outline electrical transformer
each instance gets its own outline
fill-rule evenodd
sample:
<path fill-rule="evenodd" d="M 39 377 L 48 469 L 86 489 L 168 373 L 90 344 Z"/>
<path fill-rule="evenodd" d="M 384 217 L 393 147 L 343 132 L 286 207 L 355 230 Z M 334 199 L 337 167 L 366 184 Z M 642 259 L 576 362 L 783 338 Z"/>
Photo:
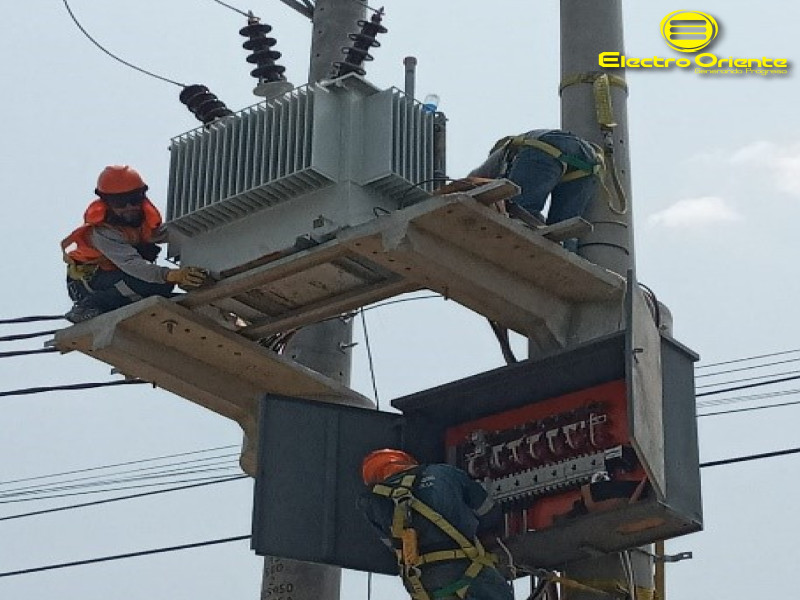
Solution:
<path fill-rule="evenodd" d="M 172 139 L 166 222 L 171 230 L 169 256 L 221 273 L 301 244 L 321 242 L 333 232 L 368 221 L 427 197 L 434 186 L 434 122 L 437 116 L 395 88 L 380 90 L 355 73 L 331 81 L 299 87 L 277 98 L 253 106 Z"/>

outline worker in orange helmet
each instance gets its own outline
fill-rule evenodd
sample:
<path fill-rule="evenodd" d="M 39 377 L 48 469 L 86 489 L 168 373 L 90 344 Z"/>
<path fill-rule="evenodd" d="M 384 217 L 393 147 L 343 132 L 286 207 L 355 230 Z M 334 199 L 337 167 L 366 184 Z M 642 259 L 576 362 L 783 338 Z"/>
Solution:
<path fill-rule="evenodd" d="M 359 498 L 359 505 L 386 545 L 395 552 L 403 582 L 413 600 L 513 600 L 513 589 L 495 566 L 494 556 L 485 549 L 478 536 L 486 539 L 501 525 L 502 513 L 481 485 L 461 470 L 447 464 L 420 465 L 414 457 L 404 451 L 395 449 L 379 449 L 364 457 L 362 465 L 363 480 L 370 489 Z"/>
<path fill-rule="evenodd" d="M 147 197 L 148 186 L 136 170 L 126 165 L 114 165 L 105 167 L 99 176 L 95 192 L 98 197 L 89 205 L 84 214 L 84 223 L 61 242 L 64 259 L 68 265 L 67 288 L 74 305 L 65 316 L 71 322 L 78 323 L 146 297 L 156 295 L 171 297 L 175 283 L 188 290 L 204 283 L 206 273 L 203 269 L 188 267 L 173 269 L 155 264 L 160 248 L 157 244 L 166 241 L 166 230 L 158 210 Z"/>

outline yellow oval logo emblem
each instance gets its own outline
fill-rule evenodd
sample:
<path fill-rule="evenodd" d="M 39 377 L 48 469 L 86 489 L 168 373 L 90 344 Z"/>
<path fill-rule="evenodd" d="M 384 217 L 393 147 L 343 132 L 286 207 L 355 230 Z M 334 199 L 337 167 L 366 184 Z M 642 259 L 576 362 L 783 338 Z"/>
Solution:
<path fill-rule="evenodd" d="M 675 11 L 664 18 L 661 23 L 661 33 L 669 45 L 675 50 L 682 52 L 696 52 L 708 46 L 717 35 L 719 31 L 719 27 L 714 17 L 706 13 L 698 11 Z"/>

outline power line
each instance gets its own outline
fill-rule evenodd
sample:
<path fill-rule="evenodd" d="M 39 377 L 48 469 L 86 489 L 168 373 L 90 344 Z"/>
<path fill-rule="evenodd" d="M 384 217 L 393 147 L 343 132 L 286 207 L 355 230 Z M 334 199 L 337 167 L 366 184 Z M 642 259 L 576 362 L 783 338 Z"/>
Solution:
<path fill-rule="evenodd" d="M 144 69 L 133 64 L 121 58 L 108 50 L 103 46 L 93 37 L 88 32 L 81 24 L 73 12 L 67 0 L 62 1 L 73 22 L 83 34 L 86 37 L 98 48 L 113 59 L 135 70 L 152 77 L 171 84 L 184 88 L 186 85 Z"/>
<path fill-rule="evenodd" d="M 102 475 L 93 475 L 57 481 L 50 484 L 41 484 L 6 490 L 0 489 L 0 497 L 9 493 L 26 490 L 41 490 L 48 489 L 46 485 L 60 485 L 69 483 L 84 482 L 96 480 L 100 477 L 116 477 L 133 473 L 141 473 L 144 471 L 150 471 L 175 467 L 180 467 L 197 463 L 205 463 L 205 467 L 221 463 L 207 462 L 222 459 L 226 459 L 237 456 L 239 454 L 227 454 L 229 455 L 215 456 L 188 461 L 183 461 L 161 465 L 156 465 L 134 469 L 119 471 Z M 9 484 L 0 483 L 0 486 Z"/>
<path fill-rule="evenodd" d="M 377 385 L 373 359 L 364 308 L 361 308 L 359 312 L 361 317 L 363 333 L 364 331 L 365 344 L 367 355 L 371 381 L 376 403 L 376 410 L 380 409 L 380 400 Z"/>
<path fill-rule="evenodd" d="M 246 12 L 243 11 L 220 0 L 211 0 L 227 8 L 244 16 L 249 18 L 251 15 Z"/>
<path fill-rule="evenodd" d="M 3 485 L 56 477 L 112 468 L 162 460 L 169 458 L 174 458 L 239 447 L 236 445 L 225 445 L 227 446 L 216 447 L 205 449 L 166 455 L 161 456 L 118 463 L 74 470 L 52 474 L 17 479 L 5 481 L 0 484 Z"/>
<path fill-rule="evenodd" d="M 731 364 L 764 358 L 766 358 L 800 352 L 800 349 L 792 349 L 794 350 L 789 350 L 741 358 L 698 366 L 697 369 L 702 369 Z"/>
<path fill-rule="evenodd" d="M 169 552 L 192 549 L 206 546 L 248 540 L 252 537 L 249 535 L 243 535 L 188 544 L 159 548 L 155 549 L 70 562 L 0 573 L 0 578 L 58 569 L 85 565 Z M 700 464 L 700 468 L 707 468 L 787 455 L 800 453 L 800 448 L 784 450 L 708 462 Z M 84 506 L 102 503 L 102 501 L 97 503 L 88 503 Z M 163 490 L 162 494 L 166 492 L 176 490 Z M 130 496 L 132 497 L 141 497 L 142 495 Z M 245 478 L 246 474 L 238 477 Z M 215 483 L 222 483 L 221 479 Z M 229 482 L 235 479 L 230 477 Z M 18 518 L 16 515 L 10 518 Z M 128 498 L 119 498 L 119 500 Z"/>
<path fill-rule="evenodd" d="M 753 407 L 737 409 L 731 409 L 727 410 L 701 414 L 697 414 L 697 418 L 730 414 L 744 412 L 749 412 L 773 408 L 791 406 L 800 404 L 800 401 L 793 401 L 791 402 L 779 403 L 775 404 Z"/>
<path fill-rule="evenodd" d="M 746 462 L 756 460 L 800 453 L 800 448 L 794 448 L 790 449 L 759 454 L 713 461 L 699 464 L 701 468 L 705 468 L 732 464 L 742 462 Z"/>
<path fill-rule="evenodd" d="M 697 404 L 697 408 L 705 408 L 713 406 L 725 405 L 735 403 L 770 399 L 771 398 L 792 395 L 800 393 L 800 389 L 792 389 L 788 390 L 783 390 L 759 394 L 755 394 L 703 401 Z"/>
<path fill-rule="evenodd" d="M 369 306 L 363 308 L 364 311 L 367 311 L 391 305 L 396 304 L 420 300 L 437 299 L 444 299 L 443 295 L 437 294 L 430 294 L 432 295 L 417 296 L 409 298 L 403 298 L 379 303 Z"/>
<path fill-rule="evenodd" d="M 197 548 L 212 545 L 224 544 L 239 541 L 249 540 L 252 536 L 246 535 L 218 539 L 201 542 L 129 553 L 57 564 L 15 571 L 0 573 L 0 578 L 46 571 L 111 561 L 138 557 Z"/>
<path fill-rule="evenodd" d="M 718 376 L 719 375 L 752 370 L 776 365 L 792 363 L 800 361 L 800 358 L 795 358 L 782 361 L 775 361 L 761 365 L 757 365 L 726 370 L 713 373 L 707 373 L 699 375 L 696 375 L 696 379 Z"/>
<path fill-rule="evenodd" d="M 128 385 L 145 384 L 149 382 L 135 379 L 130 380 L 124 380 L 105 382 L 97 382 L 74 384 L 70 384 L 58 386 L 40 387 L 26 388 L 14 390 L 0 391 L 0 397 L 26 395 L 56 391 L 71 391 L 115 386 Z"/>
<path fill-rule="evenodd" d="M 35 315 L 31 316 L 14 318 L 0 320 L 0 325 L 15 324 L 34 322 L 58 320 L 65 320 L 64 315 Z"/>
<path fill-rule="evenodd" d="M 124 486 L 100 490 L 92 490 L 62 494 L 57 494 L 33 498 L 24 498 L 12 500 L 1 500 L 0 504 L 10 504 L 60 498 L 112 492 L 117 491 L 158 487 L 173 484 L 178 484 L 209 481 L 217 479 L 219 477 L 202 477 L 190 479 L 147 484 L 143 484 L 128 486 Z"/>
<path fill-rule="evenodd" d="M 120 484 L 121 483 L 138 482 L 166 478 L 173 478 L 186 475 L 191 475 L 235 468 L 238 470 L 238 462 L 231 465 L 229 461 L 225 461 L 225 466 L 214 466 L 220 463 L 212 463 L 202 466 L 205 468 L 177 469 L 126 477 L 121 479 L 111 479 L 83 482 L 71 485 L 61 485 L 69 482 L 58 482 L 50 486 L 33 486 L 14 489 L 0 492 L 0 499 L 10 498 L 22 496 L 34 496 L 54 492 L 83 489 Z M 36 501 L 42 498 L 29 498 Z M 165 484 L 170 482 L 162 482 Z"/>
<path fill-rule="evenodd" d="M 0 352 L 0 358 L 6 358 L 29 355 L 42 354 L 52 353 L 59 352 L 59 350 L 55 348 L 42 348 L 44 349 L 28 350 L 16 351 Z"/>
<path fill-rule="evenodd" d="M 59 330 L 46 330 L 48 331 L 43 331 L 23 334 L 19 334 L 3 336 L 0 336 L 0 342 L 17 341 L 17 340 L 30 339 L 54 334 Z"/>
<path fill-rule="evenodd" d="M 711 387 L 717 387 L 722 385 L 726 385 L 750 381 L 766 379 L 772 377 L 777 377 L 800 374 L 800 370 L 792 370 L 790 371 L 786 371 L 764 375 L 743 378 L 714 383 L 710 383 L 696 386 L 696 389 L 703 389 Z"/>
<path fill-rule="evenodd" d="M 762 382 L 754 383 L 750 384 L 705 392 L 695 395 L 696 398 L 704 397 L 728 392 L 754 388 L 779 383 L 796 380 L 800 379 L 800 375 L 788 377 Z"/>
<path fill-rule="evenodd" d="M 0 521 L 12 520 L 51 513 L 94 506 L 126 500 L 140 498 L 179 491 L 224 483 L 249 478 L 249 475 L 237 475 L 235 476 L 182 486 L 160 490 L 156 490 L 101 500 L 28 512 L 2 517 L 0 517 Z"/>

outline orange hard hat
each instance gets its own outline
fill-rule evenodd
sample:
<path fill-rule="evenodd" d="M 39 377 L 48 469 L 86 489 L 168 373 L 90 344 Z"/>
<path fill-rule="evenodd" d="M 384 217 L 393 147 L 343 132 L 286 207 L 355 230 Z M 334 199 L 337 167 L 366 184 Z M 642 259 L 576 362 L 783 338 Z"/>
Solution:
<path fill-rule="evenodd" d="M 412 456 L 404 451 L 393 449 L 380 449 L 372 452 L 365 457 L 362 464 L 362 476 L 365 484 L 374 484 L 384 480 L 392 475 L 418 465 L 418 461 Z"/>
<path fill-rule="evenodd" d="M 98 178 L 96 192 L 98 195 L 109 194 L 122 194 L 140 190 L 144 191 L 148 188 L 139 173 L 134 169 L 127 165 L 112 165 L 106 167 L 101 173 Z"/>

